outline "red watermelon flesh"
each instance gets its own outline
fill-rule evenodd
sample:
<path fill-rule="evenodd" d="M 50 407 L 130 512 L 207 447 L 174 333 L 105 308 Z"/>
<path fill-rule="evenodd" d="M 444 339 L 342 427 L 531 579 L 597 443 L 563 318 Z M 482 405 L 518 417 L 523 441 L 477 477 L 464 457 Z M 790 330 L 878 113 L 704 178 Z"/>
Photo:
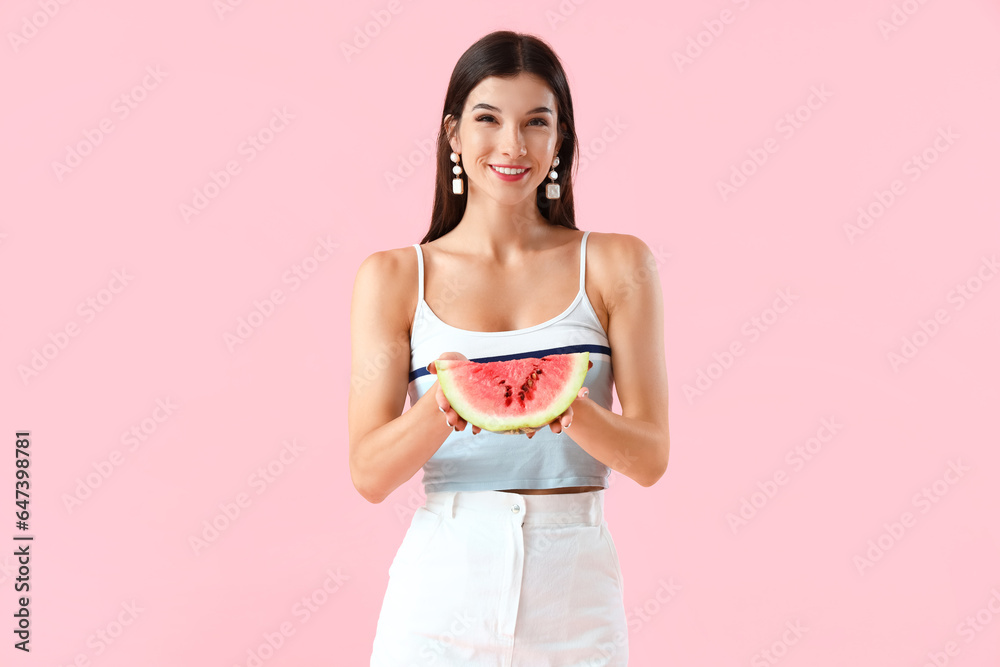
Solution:
<path fill-rule="evenodd" d="M 484 430 L 502 433 L 520 433 L 546 425 L 564 412 L 575 399 L 584 382 L 589 366 L 589 352 L 581 352 L 483 363 L 466 360 L 436 360 L 437 377 L 443 393 L 452 407 L 465 421 Z"/>

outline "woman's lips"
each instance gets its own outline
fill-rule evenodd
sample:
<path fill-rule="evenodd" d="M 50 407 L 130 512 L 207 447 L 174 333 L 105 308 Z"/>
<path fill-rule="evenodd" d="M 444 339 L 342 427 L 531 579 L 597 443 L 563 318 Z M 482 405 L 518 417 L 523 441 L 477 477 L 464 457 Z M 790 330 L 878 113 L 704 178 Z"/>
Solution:
<path fill-rule="evenodd" d="M 492 173 L 493 173 L 502 180 L 510 182 L 521 180 L 531 169 L 523 166 L 524 171 L 517 174 L 505 174 L 496 170 L 493 165 L 489 165 Z"/>

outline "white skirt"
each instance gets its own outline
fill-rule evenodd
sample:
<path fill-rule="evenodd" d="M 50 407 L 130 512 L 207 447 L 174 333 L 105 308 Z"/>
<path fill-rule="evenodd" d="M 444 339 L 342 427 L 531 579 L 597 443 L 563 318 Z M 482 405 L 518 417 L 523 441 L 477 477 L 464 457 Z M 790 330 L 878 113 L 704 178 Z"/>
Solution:
<path fill-rule="evenodd" d="M 425 505 L 418 508 L 389 569 L 389 580 L 377 626 L 369 667 L 620 667 L 628 665 L 628 639 L 622 574 L 615 545 L 603 515 L 604 491 L 537 495 L 490 491 L 429 492 Z"/>

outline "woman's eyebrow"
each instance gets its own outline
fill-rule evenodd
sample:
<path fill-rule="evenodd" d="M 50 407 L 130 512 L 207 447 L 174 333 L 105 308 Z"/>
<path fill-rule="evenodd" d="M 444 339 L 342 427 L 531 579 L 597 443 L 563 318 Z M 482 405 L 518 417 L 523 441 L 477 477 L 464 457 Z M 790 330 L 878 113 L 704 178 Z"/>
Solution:
<path fill-rule="evenodd" d="M 478 103 L 472 107 L 471 111 L 481 108 L 500 113 L 500 109 L 486 103 Z M 544 106 L 540 106 L 528 111 L 527 114 L 544 113 L 553 114 L 552 110 Z"/>

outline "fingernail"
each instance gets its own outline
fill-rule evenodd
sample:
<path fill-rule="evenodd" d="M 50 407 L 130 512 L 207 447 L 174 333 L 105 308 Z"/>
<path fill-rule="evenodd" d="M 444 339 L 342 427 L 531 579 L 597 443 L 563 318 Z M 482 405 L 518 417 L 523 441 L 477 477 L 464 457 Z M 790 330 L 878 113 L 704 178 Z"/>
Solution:
<path fill-rule="evenodd" d="M 567 429 L 571 426 L 571 422 L 567 424 L 564 428 Z"/>
<path fill-rule="evenodd" d="M 446 411 L 440 406 L 438 406 L 439 411 L 443 412 L 441 413 L 446 413 Z"/>

